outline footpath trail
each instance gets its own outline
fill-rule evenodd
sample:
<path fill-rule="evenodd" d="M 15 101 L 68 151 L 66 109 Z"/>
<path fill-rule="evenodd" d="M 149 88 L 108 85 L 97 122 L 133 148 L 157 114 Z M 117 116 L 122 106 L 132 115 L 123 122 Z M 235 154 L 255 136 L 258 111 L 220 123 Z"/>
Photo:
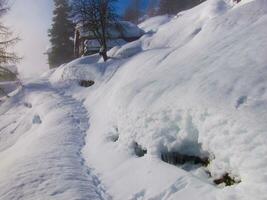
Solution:
<path fill-rule="evenodd" d="M 82 103 L 74 99 L 70 96 L 65 96 L 63 92 L 58 89 L 53 87 L 45 80 L 26 84 L 24 89 L 5 103 L 0 106 L 0 199 L 7 200 L 24 200 L 51 199 L 64 200 L 68 199 L 75 200 L 103 200 L 112 199 L 105 192 L 98 179 L 92 172 L 85 162 L 82 153 L 82 149 L 85 144 L 85 138 L 89 125 L 87 110 L 83 107 Z"/>

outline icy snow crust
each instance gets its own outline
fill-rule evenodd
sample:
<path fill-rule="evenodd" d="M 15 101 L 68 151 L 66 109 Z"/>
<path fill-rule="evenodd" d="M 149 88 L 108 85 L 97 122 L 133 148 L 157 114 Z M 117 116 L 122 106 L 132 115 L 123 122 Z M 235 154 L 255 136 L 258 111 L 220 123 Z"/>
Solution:
<path fill-rule="evenodd" d="M 19 199 L 20 195 L 28 195 L 29 200 L 39 193 L 39 198 L 58 199 L 90 199 L 88 195 L 103 194 L 101 199 L 129 200 L 149 200 L 176 199 L 205 200 L 263 200 L 267 199 L 267 139 L 266 135 L 267 125 L 267 59 L 266 55 L 267 43 L 267 0 L 259 0 L 247 1 L 239 5 L 233 5 L 230 1 L 216 0 L 209 0 L 194 8 L 180 13 L 176 17 L 159 22 L 155 19 L 142 23 L 147 33 L 140 40 L 110 50 L 109 54 L 112 58 L 105 64 L 97 55 L 78 59 L 47 74 L 43 78 L 49 78 L 52 85 L 48 91 L 38 92 L 40 88 L 30 93 L 33 100 L 33 105 L 38 111 L 33 110 L 28 120 L 24 115 L 6 114 L 1 117 L 1 137 L 6 137 L 0 140 L 1 158 L 0 194 L 3 199 Z M 199 167 L 185 170 L 183 166 L 174 166 L 161 161 L 161 152 L 173 152 L 198 156 L 207 156 L 212 160 L 207 168 Z M 35 123 L 29 127 L 20 126 L 16 133 L 8 135 L 8 130 L 2 121 L 10 125 L 19 115 L 31 122 L 37 113 L 41 119 L 34 118 Z M 220 177 L 226 173 L 237 178 L 241 183 L 228 187 L 214 185 L 213 180 Z M 80 113 L 77 117 L 90 122 L 90 126 L 85 123 L 82 129 L 87 133 L 84 141 L 80 128 L 76 128 L 76 123 L 69 123 L 66 113 Z M 78 86 L 77 81 L 83 79 L 96 81 L 94 86 L 85 89 Z M 136 143 L 148 152 L 142 157 L 137 157 L 133 151 Z M 58 104 L 65 104 L 62 109 L 52 109 Z M 62 94 L 55 92 L 54 87 L 60 87 Z M 49 184 L 39 181 L 46 177 Z M 90 117 L 83 115 L 84 111 L 88 112 Z M 205 171 L 210 171 L 211 178 Z M 17 111 L 12 109 L 6 113 Z M 157 29 L 155 24 L 161 24 Z M 84 173 L 90 168 L 90 173 Z M 84 158 L 86 162 L 79 162 Z M 17 193 L 11 191 L 22 191 Z"/>

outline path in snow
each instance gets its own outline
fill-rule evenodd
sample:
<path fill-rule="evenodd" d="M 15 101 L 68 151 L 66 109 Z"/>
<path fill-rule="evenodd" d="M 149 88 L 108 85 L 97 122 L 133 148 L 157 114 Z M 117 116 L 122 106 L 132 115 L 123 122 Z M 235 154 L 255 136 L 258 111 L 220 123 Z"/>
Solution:
<path fill-rule="evenodd" d="M 97 178 L 86 165 L 81 151 L 85 143 L 85 138 L 86 132 L 89 127 L 88 120 L 88 114 L 82 103 L 75 100 L 69 96 L 65 96 L 59 89 L 53 88 L 47 81 L 43 80 L 41 82 L 31 83 L 26 85 L 24 90 L 11 99 L 5 105 L 0 105 L 0 173 L 0 199 L 9 200 L 23 199 L 27 200 L 46 199 L 62 199 L 83 200 L 87 199 L 94 200 L 100 200 L 111 199 L 104 191 L 101 186 L 100 182 Z M 4 111 L 4 107 L 11 107 Z"/>

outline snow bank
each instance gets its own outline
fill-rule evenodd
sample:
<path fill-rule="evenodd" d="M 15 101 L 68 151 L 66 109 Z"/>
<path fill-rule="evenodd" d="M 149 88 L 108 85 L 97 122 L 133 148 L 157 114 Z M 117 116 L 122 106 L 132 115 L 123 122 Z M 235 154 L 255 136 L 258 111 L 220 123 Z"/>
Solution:
<path fill-rule="evenodd" d="M 112 49 L 108 52 L 108 55 L 113 58 L 126 58 L 131 57 L 135 55 L 143 50 L 142 46 L 142 42 L 138 40 L 133 42 L 132 42 L 122 46 L 123 47 L 116 47 Z"/>
<path fill-rule="evenodd" d="M 171 16 L 165 15 L 161 15 L 163 16 L 158 16 L 152 17 L 146 20 L 138 25 L 140 28 L 146 32 L 156 32 L 160 26 L 170 21 L 173 17 Z"/>
<path fill-rule="evenodd" d="M 106 65 L 102 63 L 97 63 L 98 59 L 100 58 L 96 55 L 92 55 L 94 56 L 87 56 L 73 61 L 67 64 L 65 64 L 61 66 L 56 70 L 55 71 L 50 78 L 51 83 L 52 82 L 56 82 L 60 81 L 62 82 L 67 81 L 88 80 L 95 80 L 99 79 L 105 70 Z"/>
<path fill-rule="evenodd" d="M 25 88 L 1 105 L 0 110 L 0 128 L 1 132 L 0 137 L 0 155 L 1 163 L 0 168 L 1 172 L 0 177 L 0 199 L 9 200 L 21 199 L 25 200 L 48 199 L 87 199 L 98 200 L 106 198 L 101 190 L 100 182 L 92 173 L 90 169 L 85 165 L 81 150 L 85 142 L 84 140 L 85 132 L 88 128 L 87 112 L 80 102 L 75 100 L 69 96 L 65 96 L 57 90 L 61 88 L 53 88 L 49 83 L 44 80 L 40 80 L 36 82 L 25 83 Z"/>
<path fill-rule="evenodd" d="M 94 166 L 115 199 L 199 199 L 200 194 L 205 199 L 266 199 L 266 157 L 267 153 L 266 122 L 267 118 L 266 109 L 267 95 L 265 87 L 267 83 L 266 53 L 267 41 L 266 35 L 267 11 L 266 0 L 257 0 L 238 7 L 232 7 L 224 1 L 208 1 L 195 8 L 184 12 L 178 17 L 159 27 L 155 34 L 140 39 L 143 50 L 123 63 L 113 77 L 96 90 L 91 90 L 85 103 L 90 113 L 90 125 L 85 152 L 88 164 Z M 208 155 L 211 161 L 207 168 L 211 172 L 211 177 L 205 174 L 203 167 L 192 171 L 185 171 L 181 168 L 174 167 L 162 162 L 160 158 L 161 152 L 175 151 L 191 155 Z M 242 181 L 237 185 L 220 189 L 211 182 L 226 173 Z M 141 158 L 135 157 L 133 145 L 136 142 L 147 150 L 147 154 Z M 115 142 L 110 139 L 115 137 L 119 139 Z M 126 46 L 116 51 L 124 51 Z"/>

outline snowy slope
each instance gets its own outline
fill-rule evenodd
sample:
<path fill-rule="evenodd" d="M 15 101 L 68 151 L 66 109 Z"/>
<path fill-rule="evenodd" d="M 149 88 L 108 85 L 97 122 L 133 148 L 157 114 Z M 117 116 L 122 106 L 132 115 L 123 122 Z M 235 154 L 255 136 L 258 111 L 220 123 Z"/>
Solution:
<path fill-rule="evenodd" d="M 266 199 L 267 182 L 266 178 L 267 150 L 266 145 L 267 96 L 266 92 L 267 78 L 267 59 L 266 54 L 267 40 L 266 36 L 267 10 L 267 0 L 248 1 L 236 6 L 221 0 L 210 0 L 192 9 L 179 14 L 174 18 L 160 26 L 155 34 L 148 33 L 138 41 L 110 51 L 111 57 L 119 57 L 120 61 L 109 61 L 113 64 L 117 62 L 119 66 L 114 73 L 107 71 L 102 76 L 105 81 L 97 81 L 96 85 L 84 91 L 86 95 L 75 92 L 76 98 L 86 98 L 85 104 L 90 114 L 90 127 L 87 138 L 87 144 L 84 150 L 89 165 L 95 168 L 108 188 L 111 195 L 116 199 L 199 199 L 200 194 L 205 199 Z M 189 172 L 161 161 L 161 152 L 176 151 L 186 154 L 202 156 L 209 156 L 211 161 L 207 168 L 211 174 L 211 178 L 200 168 Z M 230 187 L 215 186 L 212 181 L 227 173 L 234 177 L 242 182 Z M 134 146 L 135 142 L 147 150 L 147 154 L 140 159 L 134 155 Z M 112 142 L 115 138 L 119 138 L 117 142 Z M 153 29 L 153 20 L 150 25 Z M 149 30 L 149 21 L 146 28 Z"/>
<path fill-rule="evenodd" d="M 63 88 L 53 88 L 46 80 L 41 80 L 36 82 L 26 83 L 24 88 L 0 106 L 0 132 L 0 158 L 1 162 L 0 169 L 0 200 L 16 200 L 23 199 L 27 200 L 48 199 L 92 199 L 101 200 L 108 197 L 102 191 L 100 183 L 97 178 L 85 164 L 81 150 L 84 145 L 85 132 L 89 126 L 87 112 L 80 102 L 75 100 L 69 96 L 65 96 L 62 92 L 58 92 Z"/>
<path fill-rule="evenodd" d="M 266 55 L 267 43 L 267 0 L 248 0 L 236 5 L 229 1 L 217 0 L 209 0 L 194 8 L 181 13 L 171 19 L 163 17 L 150 19 L 139 26 L 148 32 L 139 40 L 110 50 L 109 54 L 112 58 L 106 64 L 96 55 L 78 59 L 46 74 L 41 83 L 29 84 L 25 102 L 31 101 L 32 107 L 25 116 L 25 105 L 14 107 L 16 100 L 22 99 L 19 94 L 11 99 L 11 108 L 1 105 L 1 109 L 9 110 L 1 115 L 1 128 L 0 153 L 1 163 L 0 168 L 4 175 L 0 175 L 0 197 L 5 199 L 27 199 L 90 199 L 88 195 L 95 195 L 96 199 L 135 200 L 143 199 L 148 200 L 176 199 L 205 200 L 263 200 L 267 199 L 267 139 L 266 135 L 267 125 L 267 59 Z M 172 165 L 162 161 L 162 153 L 177 152 L 186 155 L 210 158 L 208 167 L 187 165 Z M 231 186 L 215 185 L 213 181 L 228 173 L 237 183 Z M 84 88 L 76 84 L 82 79 L 96 81 L 92 87 Z M 136 151 L 137 146 L 147 153 L 142 157 L 138 157 Z M 81 126 L 71 117 L 73 112 L 83 122 Z M 16 124 L 23 120 L 27 120 L 26 127 Z M 13 126 L 17 127 L 14 134 L 9 134 Z M 15 178 L 21 184 L 14 184 Z M 27 171 L 34 169 L 34 173 Z M 47 83 L 49 78 L 51 85 Z M 12 193 L 16 190 L 21 192 Z"/>
<path fill-rule="evenodd" d="M 162 16 L 158 16 L 152 17 L 146 20 L 140 24 L 139 25 L 140 28 L 146 32 L 151 32 L 149 31 L 156 32 L 160 26 L 170 21 L 173 17 L 174 16 L 163 15 Z"/>

